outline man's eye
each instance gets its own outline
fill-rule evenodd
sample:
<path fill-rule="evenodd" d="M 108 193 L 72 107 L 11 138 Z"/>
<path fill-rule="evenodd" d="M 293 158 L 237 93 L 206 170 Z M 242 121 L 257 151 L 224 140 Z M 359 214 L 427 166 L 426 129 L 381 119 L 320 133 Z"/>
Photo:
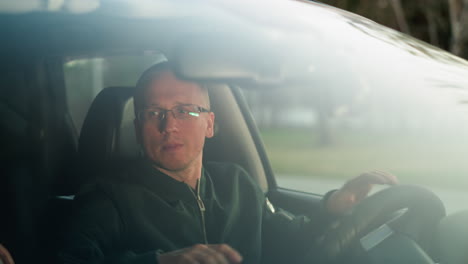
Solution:
<path fill-rule="evenodd" d="M 176 111 L 181 114 L 186 114 L 190 111 L 182 108 L 178 108 Z"/>
<path fill-rule="evenodd" d="M 149 117 L 152 117 L 159 116 L 160 112 L 156 111 L 150 111 L 147 113 Z"/>

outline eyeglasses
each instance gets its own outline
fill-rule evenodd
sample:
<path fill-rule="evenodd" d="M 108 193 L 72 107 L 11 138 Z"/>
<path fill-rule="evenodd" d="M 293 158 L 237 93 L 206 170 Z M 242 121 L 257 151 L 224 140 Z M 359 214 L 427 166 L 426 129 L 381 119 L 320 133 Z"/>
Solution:
<path fill-rule="evenodd" d="M 138 113 L 138 120 L 143 121 L 154 121 L 158 122 L 167 119 L 167 113 L 170 111 L 175 119 L 184 120 L 200 117 L 200 113 L 207 112 L 211 111 L 207 109 L 196 105 L 178 105 L 171 109 L 155 108 L 150 108 L 143 110 Z"/>

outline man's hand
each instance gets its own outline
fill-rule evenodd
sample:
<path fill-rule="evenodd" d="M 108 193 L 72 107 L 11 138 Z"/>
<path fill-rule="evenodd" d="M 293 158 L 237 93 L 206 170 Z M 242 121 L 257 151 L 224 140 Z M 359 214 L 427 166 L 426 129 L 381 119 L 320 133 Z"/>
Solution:
<path fill-rule="evenodd" d="M 227 244 L 210 244 L 208 245 L 198 244 L 191 247 L 186 248 L 162 254 L 158 256 L 158 263 L 163 264 L 192 264 L 190 263 L 199 264 L 234 264 L 241 263 L 242 257 L 239 253 Z"/>
<path fill-rule="evenodd" d="M 14 264 L 13 258 L 11 256 L 7 249 L 1 244 L 0 245 L 0 264 Z"/>
<path fill-rule="evenodd" d="M 362 174 L 348 181 L 344 184 L 342 188 L 332 194 L 329 198 L 327 202 L 326 207 L 328 211 L 334 214 L 343 214 L 356 204 L 366 197 L 371 190 L 374 184 L 381 184 L 394 185 L 398 183 L 398 179 L 393 175 L 387 172 L 382 171 L 374 170 Z"/>

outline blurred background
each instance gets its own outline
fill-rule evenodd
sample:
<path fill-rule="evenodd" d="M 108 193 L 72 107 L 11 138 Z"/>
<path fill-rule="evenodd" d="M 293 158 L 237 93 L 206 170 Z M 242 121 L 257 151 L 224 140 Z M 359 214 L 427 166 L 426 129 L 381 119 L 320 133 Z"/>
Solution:
<path fill-rule="evenodd" d="M 468 58 L 468 1 L 464 0 L 414 0 L 410 1 L 394 0 L 325 0 L 321 2 L 344 9 L 368 18 L 379 23 L 407 34 L 441 48 L 466 59 Z"/>

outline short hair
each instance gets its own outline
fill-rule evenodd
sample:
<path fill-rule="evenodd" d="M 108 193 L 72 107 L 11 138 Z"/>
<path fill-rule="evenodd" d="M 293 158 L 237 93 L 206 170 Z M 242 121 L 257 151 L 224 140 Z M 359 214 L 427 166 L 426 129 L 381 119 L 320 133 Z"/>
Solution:
<path fill-rule="evenodd" d="M 164 61 L 153 65 L 143 72 L 137 82 L 134 93 L 134 106 L 135 116 L 137 116 L 139 111 L 144 107 L 145 98 L 145 94 L 146 90 L 153 80 L 157 79 L 163 72 L 170 72 L 174 73 L 171 63 Z M 204 85 L 197 83 L 201 90 L 205 94 L 206 100 L 208 105 L 206 106 L 210 107 L 210 102 L 209 98 L 208 89 Z"/>
<path fill-rule="evenodd" d="M 135 116 L 137 116 L 139 111 L 143 108 L 145 95 L 145 92 L 151 82 L 156 78 L 162 73 L 166 71 L 172 71 L 170 63 L 166 61 L 164 61 L 151 66 L 145 70 L 140 77 L 137 82 L 134 93 L 134 106 Z"/>

